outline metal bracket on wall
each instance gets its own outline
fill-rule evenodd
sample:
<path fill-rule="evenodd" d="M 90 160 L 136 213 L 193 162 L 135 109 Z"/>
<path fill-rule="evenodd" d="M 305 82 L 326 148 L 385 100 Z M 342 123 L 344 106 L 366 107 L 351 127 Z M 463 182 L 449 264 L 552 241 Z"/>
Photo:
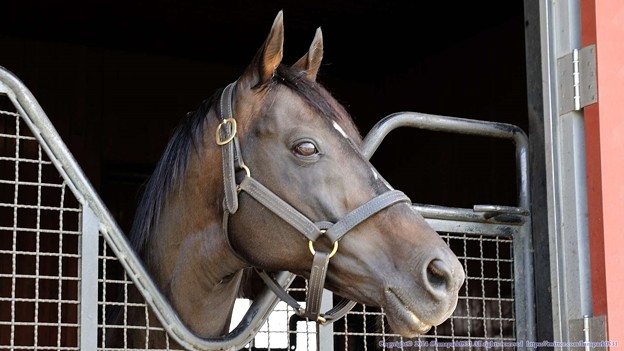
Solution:
<path fill-rule="evenodd" d="M 559 115 L 563 115 L 570 112 L 579 110 L 586 106 L 597 102 L 597 93 L 595 45 L 591 45 L 580 49 L 574 49 L 571 53 L 559 58 L 557 61 L 559 111 Z"/>

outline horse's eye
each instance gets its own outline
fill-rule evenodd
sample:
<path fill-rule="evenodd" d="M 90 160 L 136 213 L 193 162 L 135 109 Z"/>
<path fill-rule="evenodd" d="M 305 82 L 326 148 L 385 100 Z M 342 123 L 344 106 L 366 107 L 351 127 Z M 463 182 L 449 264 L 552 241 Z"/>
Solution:
<path fill-rule="evenodd" d="M 316 145 L 313 142 L 309 141 L 304 141 L 299 143 L 294 146 L 293 150 L 297 155 L 305 157 L 315 156 L 318 152 Z"/>

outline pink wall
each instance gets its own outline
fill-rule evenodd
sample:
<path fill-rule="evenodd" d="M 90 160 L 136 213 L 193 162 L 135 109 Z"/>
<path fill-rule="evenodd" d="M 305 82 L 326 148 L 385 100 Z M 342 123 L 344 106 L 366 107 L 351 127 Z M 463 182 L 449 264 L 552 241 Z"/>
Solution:
<path fill-rule="evenodd" d="M 581 0 L 582 32 L 582 46 L 596 44 L 598 89 L 598 103 L 585 108 L 589 220 L 591 255 L 593 302 L 594 315 L 607 315 L 608 339 L 624 345 L 624 273 L 624 183 L 624 2 L 617 0 Z"/>

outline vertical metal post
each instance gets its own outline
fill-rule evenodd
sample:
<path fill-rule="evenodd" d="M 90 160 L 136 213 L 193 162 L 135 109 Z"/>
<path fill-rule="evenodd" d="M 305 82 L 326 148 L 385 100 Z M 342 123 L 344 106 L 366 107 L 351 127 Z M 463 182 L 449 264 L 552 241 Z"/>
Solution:
<path fill-rule="evenodd" d="M 99 242 L 98 238 L 99 222 L 98 218 L 89 206 L 83 206 L 82 210 L 81 225 L 82 231 L 80 249 L 80 315 L 80 350 L 96 350 L 97 346 L 98 324 L 98 249 Z"/>
<path fill-rule="evenodd" d="M 575 88 L 565 84 L 560 74 L 562 70 L 573 71 L 561 58 L 580 47 L 580 8 L 578 0 L 556 1 L 540 1 L 540 19 L 542 63 L 542 77 L 544 97 L 544 124 L 548 228 L 550 244 L 553 326 L 553 341 L 571 341 L 570 320 L 581 318 L 585 315 L 592 315 L 591 306 L 591 285 L 588 261 L 588 236 L 585 167 L 584 122 L 582 111 L 567 112 L 560 109 L 562 101 L 558 101 L 562 89 L 571 89 Z"/>
<path fill-rule="evenodd" d="M 540 22 L 540 2 L 532 0 L 524 0 L 525 38 L 525 58 L 526 62 L 528 117 L 529 155 L 529 170 L 531 181 L 530 197 L 531 201 L 531 229 L 534 266 L 540 268 L 534 270 L 535 290 L 535 312 L 536 324 L 540 326 L 536 331 L 535 340 L 553 340 L 552 301 L 549 249 L 550 245 L 548 227 L 547 203 L 546 164 L 545 160 L 544 109 L 542 74 L 542 62 Z"/>
<path fill-rule="evenodd" d="M 517 341 L 534 341 L 536 333 L 534 302 L 535 304 L 534 291 L 533 272 L 531 242 L 531 222 L 529 217 L 522 227 L 518 234 L 514 236 L 513 252 L 514 260 L 515 297 L 516 335 Z"/>
<path fill-rule="evenodd" d="M 334 350 L 333 333 L 333 323 L 324 326 L 319 324 L 317 327 L 317 350 L 328 351 Z M 327 311 L 333 307 L 333 293 L 326 289 L 324 289 L 321 304 L 321 311 Z"/>

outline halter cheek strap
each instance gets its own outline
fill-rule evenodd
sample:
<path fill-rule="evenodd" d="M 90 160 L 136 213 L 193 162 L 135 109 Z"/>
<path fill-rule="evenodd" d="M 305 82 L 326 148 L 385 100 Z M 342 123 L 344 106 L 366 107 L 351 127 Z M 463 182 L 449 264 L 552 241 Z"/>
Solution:
<path fill-rule="evenodd" d="M 235 175 L 236 175 L 236 168 L 241 169 L 244 165 L 238 142 L 237 129 L 236 121 L 233 117 L 232 103 L 233 91 L 237 82 L 232 82 L 222 92 L 219 103 L 219 111 L 216 113 L 220 121 L 216 131 L 216 143 L 222 148 L 222 161 L 225 201 L 228 212 L 233 213 L 237 212 L 238 206 L 237 187 Z"/>
<path fill-rule="evenodd" d="M 237 253 L 231 246 L 227 229 L 229 214 L 235 213 L 238 208 L 238 195 L 241 191 L 246 193 L 301 233 L 309 240 L 309 247 L 313 257 L 313 261 L 309 278 L 305 309 L 300 306 L 271 275 L 264 271 L 256 270 L 268 286 L 275 292 L 278 297 L 293 307 L 299 315 L 323 324 L 330 323 L 340 318 L 350 310 L 356 303 L 345 298 L 328 312 L 321 314 L 320 309 L 325 279 L 330 258 L 337 252 L 339 240 L 346 234 L 365 220 L 382 210 L 395 204 L 402 203 L 411 204 L 411 200 L 402 192 L 395 190 L 391 190 L 375 197 L 351 211 L 344 217 L 334 224 L 330 222 L 313 222 L 306 216 L 293 207 L 252 177 L 248 167 L 244 165 L 236 133 L 236 122 L 231 116 L 232 91 L 235 83 L 231 83 L 223 92 L 220 101 L 220 110 L 218 114 L 220 121 L 216 134 L 217 144 L 221 145 L 223 165 L 225 200 L 224 229 L 226 238 L 232 250 Z M 334 246 L 332 252 L 324 252 L 314 249 L 314 243 L 322 236 L 328 238 Z M 235 177 L 236 170 L 246 170 L 246 177 L 237 185 Z"/>

